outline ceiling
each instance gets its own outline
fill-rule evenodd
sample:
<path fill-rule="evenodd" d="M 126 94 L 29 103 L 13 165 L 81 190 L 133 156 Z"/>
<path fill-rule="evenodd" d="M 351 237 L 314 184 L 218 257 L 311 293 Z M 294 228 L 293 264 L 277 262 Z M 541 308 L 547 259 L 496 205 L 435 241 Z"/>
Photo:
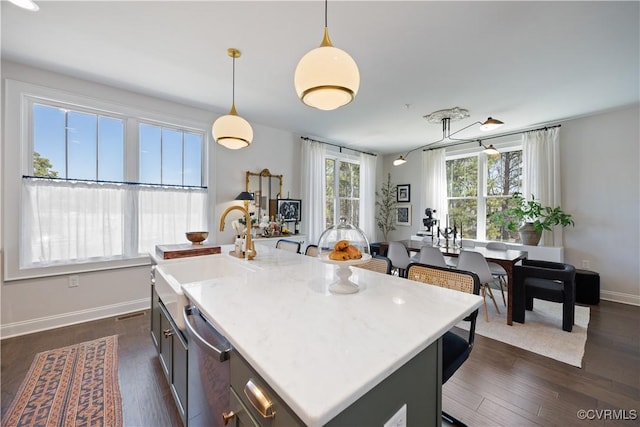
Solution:
<path fill-rule="evenodd" d="M 225 51 L 232 46 L 243 51 L 236 63 L 236 106 L 239 114 L 252 123 L 293 131 L 300 135 L 377 153 L 400 153 L 441 139 L 442 126 L 428 123 L 423 116 L 433 111 L 456 106 L 470 110 L 470 117 L 451 124 L 452 132 L 476 121 L 484 121 L 489 115 L 506 123 L 496 133 L 515 131 L 639 103 L 640 49 L 639 2 L 531 2 L 329 1 L 328 26 L 333 45 L 350 53 L 360 68 L 361 86 L 353 103 L 334 111 L 320 111 L 305 106 L 297 99 L 292 80 L 298 59 L 321 42 L 324 23 L 324 1 L 194 1 L 64 2 L 39 0 L 40 12 L 28 12 L 2 0 L 1 13 L 2 58 L 210 110 L 213 118 L 228 112 L 231 102 L 232 62 Z M 489 136 L 473 125 L 456 137 Z"/>

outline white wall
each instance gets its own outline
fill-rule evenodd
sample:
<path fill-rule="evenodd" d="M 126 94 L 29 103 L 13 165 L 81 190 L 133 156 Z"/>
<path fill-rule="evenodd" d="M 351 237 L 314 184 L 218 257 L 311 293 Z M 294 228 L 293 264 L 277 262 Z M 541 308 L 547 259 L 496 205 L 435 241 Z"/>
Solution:
<path fill-rule="evenodd" d="M 584 259 L 591 264 L 591 269 L 600 273 L 602 298 L 640 305 L 640 152 L 639 107 L 631 108 L 563 122 L 560 130 L 562 190 L 563 209 L 573 214 L 576 224 L 574 228 L 565 229 L 565 260 L 581 269 Z"/>
<path fill-rule="evenodd" d="M 577 226 L 564 229 L 564 261 L 583 269 L 583 260 L 590 264 L 590 269 L 599 273 L 601 282 L 601 298 L 621 302 L 640 305 L 640 154 L 639 106 L 635 105 L 628 108 L 577 119 L 551 122 L 563 124 L 560 131 L 561 156 L 562 208 L 573 215 Z M 413 208 L 412 227 L 400 227 L 390 235 L 391 240 L 407 239 L 422 228 L 423 208 L 420 187 L 421 165 L 420 152 L 414 152 L 402 167 L 393 167 L 392 162 L 399 154 L 384 156 L 384 177 L 390 171 L 395 184 L 411 184 L 411 201 Z"/>
<path fill-rule="evenodd" d="M 0 334 L 2 338 L 147 308 L 150 302 L 149 267 L 143 266 L 79 274 L 80 286 L 76 288 L 68 288 L 68 276 L 61 276 L 5 282 L 0 277 Z M 251 147 L 237 151 L 228 150 L 210 143 L 209 158 L 209 192 L 212 206 L 209 218 L 211 242 L 222 244 L 233 242 L 229 221 L 234 218 L 230 215 L 224 233 L 218 233 L 219 218 L 221 213 L 245 187 L 245 171 L 250 170 L 256 172 L 268 167 L 273 174 L 283 174 L 283 194 L 300 199 L 300 139 L 289 132 L 274 129 L 255 123 L 248 117 L 254 130 L 254 140 Z M 4 61 L 1 69 L 3 81 L 7 78 L 58 89 L 68 92 L 176 117 L 183 117 L 195 122 L 200 122 L 208 129 L 219 114 L 213 112 L 181 105 L 22 65 Z M 5 181 L 0 181 L 2 192 L 1 203 L 5 204 L 7 198 L 19 192 L 20 188 L 9 188 Z M 5 145 L 16 141 L 5 141 L 4 111 L 2 115 L 3 124 L 1 156 L 5 156 Z M 17 249 L 5 247 L 5 239 L 0 239 L 0 249 L 2 253 Z M 0 223 L 5 221 L 2 208 L 0 204 Z M 4 93 L 1 107 L 5 108 Z M 6 161 L 19 161 L 13 158 Z"/>
<path fill-rule="evenodd" d="M 574 215 L 577 225 L 565 231 L 565 260 L 581 268 L 583 259 L 590 261 L 592 269 L 601 273 L 602 298 L 640 305 L 640 269 L 638 265 L 640 237 L 640 182 L 638 171 L 640 163 L 638 118 L 640 114 L 638 106 L 624 110 L 563 122 L 561 130 L 563 195 L 563 208 Z M 68 276 L 61 276 L 4 283 L 0 277 L 0 336 L 5 337 L 132 311 L 148 307 L 149 301 L 148 266 L 79 274 L 80 287 L 68 288 Z M 273 174 L 283 174 L 283 194 L 300 199 L 300 176 L 305 172 L 300 163 L 300 141 L 297 135 L 251 122 L 254 130 L 254 144 L 245 150 L 232 151 L 213 146 L 209 153 L 210 159 L 209 183 L 212 207 L 209 221 L 212 240 L 218 243 L 231 243 L 232 237 L 229 224 L 223 233 L 217 233 L 219 215 L 244 188 L 246 170 L 259 171 L 267 167 Z M 2 77 L 53 87 L 79 94 L 168 114 L 172 114 L 211 124 L 219 114 L 123 91 L 85 81 L 8 62 L 2 62 Z M 392 167 L 392 161 L 398 154 L 378 159 L 378 189 L 389 171 L 395 184 L 411 184 L 412 227 L 399 227 L 390 236 L 395 240 L 408 238 L 421 228 L 424 205 L 420 186 L 421 152 L 411 153 L 408 163 L 401 167 Z M 3 204 L 6 195 L 19 189 L 6 187 L 0 174 Z M 4 160 L 6 142 L 3 131 L 0 161 Z M 4 247 L 4 239 L 0 239 L 0 252 L 15 249 Z M 0 222 L 4 220 L 0 205 Z"/>

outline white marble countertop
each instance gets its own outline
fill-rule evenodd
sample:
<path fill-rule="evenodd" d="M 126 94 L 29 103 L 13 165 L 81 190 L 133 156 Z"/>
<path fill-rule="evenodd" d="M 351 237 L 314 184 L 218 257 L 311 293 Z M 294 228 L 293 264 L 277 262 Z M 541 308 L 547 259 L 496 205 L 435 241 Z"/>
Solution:
<path fill-rule="evenodd" d="M 482 299 L 478 296 L 453 291 L 353 267 L 351 279 L 362 287 L 356 294 L 338 295 L 329 293 L 328 287 L 335 279 L 335 266 L 324 264 L 319 259 L 258 245 L 258 257 L 252 261 L 238 259 L 226 254 L 231 247 L 223 246 L 222 254 L 197 257 L 191 263 L 217 263 L 215 276 L 181 285 L 185 294 L 204 314 L 306 424 L 313 427 L 325 424 L 424 349 L 481 304 Z"/>

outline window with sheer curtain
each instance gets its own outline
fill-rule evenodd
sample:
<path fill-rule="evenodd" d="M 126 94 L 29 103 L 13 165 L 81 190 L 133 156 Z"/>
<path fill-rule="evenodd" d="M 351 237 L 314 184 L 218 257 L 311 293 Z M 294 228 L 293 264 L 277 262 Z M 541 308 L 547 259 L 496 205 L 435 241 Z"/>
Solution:
<path fill-rule="evenodd" d="M 511 196 L 516 192 L 520 192 L 522 185 L 522 148 L 502 149 L 500 155 L 495 157 L 488 156 L 481 152 L 448 155 L 446 162 L 448 209 L 448 218 L 452 227 L 454 221 L 461 231 L 464 238 L 487 240 L 516 240 L 517 234 L 503 228 L 499 228 L 488 219 L 495 211 L 505 209 L 509 206 Z M 440 220 L 446 221 L 445 217 Z"/>
<path fill-rule="evenodd" d="M 360 166 L 359 161 L 349 159 L 345 157 L 338 157 L 332 156 L 325 158 L 325 170 L 326 188 L 325 207 L 326 211 L 325 220 L 326 221 L 325 228 L 339 223 L 341 217 L 346 218 L 347 222 L 359 228 L 360 218 Z"/>
<path fill-rule="evenodd" d="M 204 186 L 204 131 L 145 120 L 126 115 L 31 97 L 29 104 L 30 149 L 33 161 L 22 180 L 23 192 L 21 211 L 20 266 L 26 268 L 59 264 L 133 258 L 152 252 L 156 244 L 184 243 L 184 231 L 206 229 L 207 190 Z"/>

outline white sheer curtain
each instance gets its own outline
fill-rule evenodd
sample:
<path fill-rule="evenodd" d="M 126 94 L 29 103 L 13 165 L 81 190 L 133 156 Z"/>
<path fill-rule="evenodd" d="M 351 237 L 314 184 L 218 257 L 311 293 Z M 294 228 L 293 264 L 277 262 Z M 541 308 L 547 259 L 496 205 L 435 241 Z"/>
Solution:
<path fill-rule="evenodd" d="M 360 200 L 359 223 L 361 229 L 365 234 L 371 243 L 376 240 L 375 201 L 376 173 L 376 169 L 377 157 L 369 154 L 361 153 L 360 158 Z"/>
<path fill-rule="evenodd" d="M 434 218 L 438 218 L 441 222 L 441 226 L 444 226 L 448 211 L 447 188 L 446 163 L 445 148 L 423 151 L 422 156 L 422 186 L 424 193 L 424 205 L 422 208 L 422 213 L 427 207 L 438 211 L 434 214 Z"/>
<path fill-rule="evenodd" d="M 165 242 L 174 243 L 185 242 L 185 231 L 206 231 L 207 203 L 207 194 L 205 189 L 195 188 L 195 189 L 138 186 L 131 189 L 138 192 L 138 253 L 154 252 L 157 242 Z"/>
<path fill-rule="evenodd" d="M 324 230 L 325 226 L 325 195 L 326 191 L 325 168 L 324 160 L 325 154 L 325 145 L 319 142 L 307 140 L 302 140 L 302 184 L 303 204 L 302 210 L 308 236 L 308 244 L 317 244 L 320 236 Z"/>
<path fill-rule="evenodd" d="M 206 230 L 206 189 L 172 189 L 122 184 L 94 183 L 39 179 L 23 179 L 23 208 L 21 218 L 20 264 L 22 268 L 50 264 L 127 258 L 154 251 L 157 244 L 185 243 L 184 231 Z"/>
<path fill-rule="evenodd" d="M 529 200 L 532 195 L 545 206 L 556 207 L 561 205 L 559 131 L 558 127 L 549 129 L 524 133 L 522 138 L 523 148 L 523 195 Z M 558 226 L 551 232 L 544 231 L 539 245 L 563 246 L 562 227 Z"/>

